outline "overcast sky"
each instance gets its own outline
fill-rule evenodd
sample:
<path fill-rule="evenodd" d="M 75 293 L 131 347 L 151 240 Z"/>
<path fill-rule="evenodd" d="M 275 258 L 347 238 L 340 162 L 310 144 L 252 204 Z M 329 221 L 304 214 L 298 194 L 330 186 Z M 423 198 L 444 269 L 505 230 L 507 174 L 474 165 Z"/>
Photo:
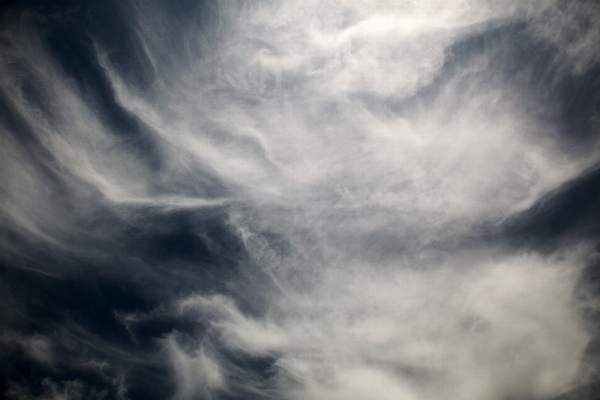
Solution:
<path fill-rule="evenodd" d="M 0 397 L 17 400 L 136 399 L 445 400 L 595 400 L 600 394 L 600 5 L 593 0 L 308 0 L 304 1 L 22 0 L 5 2 L 0 9 L 0 375 Z"/>

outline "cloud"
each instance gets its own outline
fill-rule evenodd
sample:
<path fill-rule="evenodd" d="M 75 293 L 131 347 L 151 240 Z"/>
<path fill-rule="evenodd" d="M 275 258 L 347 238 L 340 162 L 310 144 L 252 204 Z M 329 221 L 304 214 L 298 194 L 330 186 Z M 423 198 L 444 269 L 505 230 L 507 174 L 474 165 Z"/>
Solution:
<path fill-rule="evenodd" d="M 179 399 L 183 399 L 204 398 L 208 399 L 212 398 L 211 393 L 225 387 L 225 379 L 221 371 L 219 364 L 209 357 L 203 347 L 192 350 L 188 348 L 181 348 L 177 343 L 176 335 L 172 335 L 165 339 L 165 346 L 169 351 L 176 373 L 178 381 L 178 388 L 174 398 Z"/>
<path fill-rule="evenodd" d="M 119 103 L 146 122 L 161 138 L 189 155 L 188 161 L 205 164 L 232 187 L 246 189 L 243 196 L 268 201 L 314 198 L 314 189 L 332 192 L 325 187 L 336 186 L 350 195 L 347 200 L 411 211 L 417 203 L 427 214 L 444 207 L 449 218 L 489 215 L 500 217 L 530 206 L 541 194 L 573 177 L 596 161 L 594 152 L 569 158 L 550 138 L 558 132 L 522 109 L 522 88 L 513 86 L 499 75 L 504 65 L 494 65 L 493 52 L 504 50 L 504 42 L 491 43 L 489 51 L 466 59 L 456 73 L 446 73 L 453 45 L 469 35 L 482 34 L 484 24 L 519 16 L 488 4 L 483 7 L 467 3 L 450 7 L 419 6 L 408 3 L 397 10 L 364 5 L 332 7 L 331 14 L 352 15 L 352 23 L 327 25 L 317 12 L 323 6 L 269 5 L 241 13 L 234 29 L 227 20 L 221 30 L 234 30 L 216 43 L 205 58 L 185 62 L 157 77 L 152 97 L 138 95 L 110 72 Z M 414 97 L 415 108 L 409 113 L 387 113 L 371 100 L 359 101 L 365 94 L 388 103 Z M 435 83 L 442 86 L 434 100 L 420 106 L 419 89 Z"/>
<path fill-rule="evenodd" d="M 374 266 L 347 266 L 324 272 L 320 282 L 302 293 L 288 292 L 272 300 L 268 313 L 260 317 L 245 316 L 231 300 L 221 296 L 209 297 L 197 295 L 181 300 L 178 306 L 180 311 L 198 313 L 197 321 L 208 321 L 211 327 L 209 337 L 223 344 L 226 352 L 235 351 L 255 357 L 275 356 L 277 373 L 294 382 L 293 386 L 277 388 L 293 398 L 395 398 L 437 398 L 441 397 L 463 399 L 521 397 L 544 398 L 559 394 L 568 387 L 579 373 L 581 356 L 590 338 L 571 295 L 577 282 L 577 256 L 545 258 L 534 254 L 522 254 L 500 259 L 487 255 L 445 260 L 445 264 L 428 269 L 400 265 L 383 273 Z M 191 365 L 178 353 L 177 362 L 182 365 Z M 194 369 L 202 376 L 204 367 Z"/>
<path fill-rule="evenodd" d="M 1 340 L 4 346 L 11 347 L 16 345 L 24 352 L 27 357 L 31 358 L 35 362 L 49 366 L 52 366 L 54 359 L 52 348 L 52 344 L 49 338 L 39 334 L 35 334 L 30 336 L 24 336 L 13 333 L 11 334 L 5 334 Z"/>
<path fill-rule="evenodd" d="M 28 400 L 32 399 L 43 400 L 69 400 L 92 399 L 104 399 L 108 397 L 108 393 L 104 391 L 99 391 L 94 388 L 90 388 L 83 382 L 79 380 L 66 381 L 59 384 L 48 378 L 44 378 L 42 382 L 43 393 L 38 396 L 33 396 L 27 389 L 11 384 L 6 394 L 9 398 L 13 398 L 21 400 Z"/>
<path fill-rule="evenodd" d="M 122 59 L 100 31 L 62 37 L 52 29 L 89 32 L 66 14 L 20 14 L 19 22 L 3 27 L 0 63 L 0 149 L 3 178 L 0 182 L 3 274 L 14 288 L 41 288 L 35 299 L 23 299 L 29 333 L 16 337 L 20 325 L 5 330 L 33 365 L 65 365 L 101 377 L 110 395 L 191 398 L 260 397 L 351 399 L 459 399 L 552 398 L 593 380 L 596 362 L 583 362 L 598 331 L 583 310 L 597 308 L 597 297 L 579 284 L 583 273 L 595 260 L 594 237 L 560 236 L 549 249 L 512 243 L 503 224 L 520 216 L 533 227 L 542 216 L 529 212 L 594 169 L 598 162 L 596 106 L 598 52 L 595 5 L 589 2 L 517 1 L 336 1 L 226 3 L 167 5 L 160 2 L 128 2 L 112 10 L 138 60 Z M 75 376 L 44 379 L 44 399 L 105 395 Z M 8 390 L 14 398 L 31 396 L 16 386 Z M 581 93 L 583 113 L 571 104 Z M 102 15 L 92 5 L 87 15 Z M 66 52 L 55 42 L 72 45 Z"/>

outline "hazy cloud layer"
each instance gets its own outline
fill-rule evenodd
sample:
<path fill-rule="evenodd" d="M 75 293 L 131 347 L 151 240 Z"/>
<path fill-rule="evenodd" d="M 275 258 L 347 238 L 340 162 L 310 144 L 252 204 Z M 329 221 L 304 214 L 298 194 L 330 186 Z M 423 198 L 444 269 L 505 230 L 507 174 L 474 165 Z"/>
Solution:
<path fill-rule="evenodd" d="M 3 396 L 16 399 L 225 399 L 244 398 L 327 399 L 594 399 L 598 394 L 598 223 L 600 219 L 598 116 L 600 97 L 600 8 L 593 1 L 268 1 L 55 3 L 15 2 L 2 10 L 0 49 L 0 274 L 0 347 Z"/>

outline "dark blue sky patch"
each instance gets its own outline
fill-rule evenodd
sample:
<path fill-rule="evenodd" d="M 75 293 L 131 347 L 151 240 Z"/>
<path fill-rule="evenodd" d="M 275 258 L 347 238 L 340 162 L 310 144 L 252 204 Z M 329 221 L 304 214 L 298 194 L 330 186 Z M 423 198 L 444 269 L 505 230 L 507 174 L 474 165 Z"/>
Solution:
<path fill-rule="evenodd" d="M 516 244 L 541 248 L 545 247 L 549 250 L 556 246 L 558 241 L 570 235 L 586 238 L 598 238 L 598 228 L 600 221 L 600 169 L 595 168 L 574 180 L 565 184 L 560 188 L 546 195 L 528 210 L 504 222 L 503 230 L 505 237 Z"/>

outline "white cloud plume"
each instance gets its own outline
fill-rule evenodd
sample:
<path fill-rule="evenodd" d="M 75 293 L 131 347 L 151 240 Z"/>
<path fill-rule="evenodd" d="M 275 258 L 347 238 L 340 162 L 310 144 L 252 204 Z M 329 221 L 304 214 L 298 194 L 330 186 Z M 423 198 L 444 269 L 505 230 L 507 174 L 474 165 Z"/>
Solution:
<path fill-rule="evenodd" d="M 346 266 L 325 271 L 319 283 L 303 293 L 289 292 L 274 300 L 267 314 L 261 317 L 244 316 L 231 301 L 223 297 L 194 296 L 179 302 L 180 310 L 199 312 L 203 320 L 210 320 L 213 333 L 228 349 L 259 357 L 277 355 L 277 372 L 294 380 L 299 387 L 281 388 L 292 398 L 395 398 L 502 399 L 510 396 L 540 398 L 556 395 L 568 388 L 578 374 L 581 357 L 589 338 L 572 297 L 578 274 L 577 257 L 547 259 L 533 253 L 498 259 L 489 255 L 458 257 L 428 269 L 399 264 L 395 270 L 380 271 L 376 266 Z"/>
<path fill-rule="evenodd" d="M 554 135 L 553 129 L 522 110 L 519 89 L 492 75 L 495 67 L 486 53 L 472 58 L 457 74 L 447 78 L 434 102 L 403 115 L 375 111 L 359 98 L 366 94 L 388 100 L 408 98 L 440 76 L 449 48 L 459 39 L 483 30 L 485 24 L 513 17 L 531 17 L 518 14 L 513 7 L 466 2 L 443 5 L 401 3 L 398 7 L 370 5 L 317 4 L 265 4 L 241 12 L 232 29 L 206 56 L 161 75 L 160 69 L 152 97 L 140 97 L 111 73 L 119 102 L 153 128 L 163 139 L 207 165 L 235 187 L 242 186 L 263 200 L 273 194 L 303 201 L 317 188 L 335 185 L 348 192 L 349 202 L 381 205 L 412 212 L 416 204 L 426 212 L 443 208 L 447 217 L 481 215 L 505 216 L 529 205 L 543 193 L 575 175 L 595 161 L 595 154 L 574 159 L 566 156 L 548 137 Z M 328 15 L 350 15 L 344 24 Z"/>
<path fill-rule="evenodd" d="M 177 391 L 174 398 L 184 400 L 198 398 L 208 399 L 212 398 L 211 394 L 216 390 L 225 389 L 225 379 L 218 363 L 212 359 L 206 354 L 206 350 L 201 346 L 197 348 L 182 348 L 177 342 L 177 335 L 172 334 L 164 340 L 171 357 L 178 381 Z"/>

